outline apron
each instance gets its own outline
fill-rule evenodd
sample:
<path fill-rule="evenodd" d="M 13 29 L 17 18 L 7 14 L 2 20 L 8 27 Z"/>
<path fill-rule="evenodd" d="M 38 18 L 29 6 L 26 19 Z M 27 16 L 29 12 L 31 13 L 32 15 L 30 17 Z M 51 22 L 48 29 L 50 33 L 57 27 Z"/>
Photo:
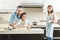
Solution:
<path fill-rule="evenodd" d="M 46 37 L 50 37 L 53 38 L 53 23 L 49 22 L 51 23 L 47 22 L 51 20 L 51 16 L 47 16 L 47 20 L 46 29 Z"/>

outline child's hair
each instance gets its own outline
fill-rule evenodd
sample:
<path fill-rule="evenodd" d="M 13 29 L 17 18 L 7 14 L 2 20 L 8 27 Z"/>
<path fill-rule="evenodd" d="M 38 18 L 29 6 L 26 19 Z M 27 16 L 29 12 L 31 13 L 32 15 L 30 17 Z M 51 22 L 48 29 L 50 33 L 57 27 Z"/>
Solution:
<path fill-rule="evenodd" d="M 23 12 L 20 17 L 22 20 L 22 16 L 27 14 L 25 13 L 27 12 Z"/>
<path fill-rule="evenodd" d="M 19 5 L 18 7 L 17 5 L 17 8 L 21 8 L 23 7 Z"/>

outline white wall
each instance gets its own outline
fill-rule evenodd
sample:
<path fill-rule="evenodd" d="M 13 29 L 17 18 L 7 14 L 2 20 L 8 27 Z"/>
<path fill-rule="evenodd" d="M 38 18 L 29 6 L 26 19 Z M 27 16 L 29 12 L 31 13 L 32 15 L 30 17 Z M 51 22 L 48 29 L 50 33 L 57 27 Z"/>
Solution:
<path fill-rule="evenodd" d="M 48 5 L 52 5 L 54 9 L 54 12 L 60 12 L 60 0 L 44 0 L 44 11 L 45 13 L 47 11 L 47 7 Z"/>
<path fill-rule="evenodd" d="M 2 9 L 15 9 L 19 4 L 20 6 L 20 2 L 22 1 L 18 0 L 4 0 L 4 8 Z"/>
<path fill-rule="evenodd" d="M 18 5 L 20 5 L 21 1 L 22 0 L 0 0 L 0 12 L 3 11 L 9 11 L 7 10 L 11 11 L 12 10 L 13 12 L 14 8 L 15 10 Z"/>

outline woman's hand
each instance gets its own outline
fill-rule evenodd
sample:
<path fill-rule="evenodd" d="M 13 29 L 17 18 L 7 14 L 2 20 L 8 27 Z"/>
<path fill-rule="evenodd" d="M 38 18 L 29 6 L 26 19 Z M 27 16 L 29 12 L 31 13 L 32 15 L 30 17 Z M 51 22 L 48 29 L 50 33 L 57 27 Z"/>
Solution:
<path fill-rule="evenodd" d="M 23 28 L 23 26 L 21 25 L 17 25 L 18 28 Z"/>

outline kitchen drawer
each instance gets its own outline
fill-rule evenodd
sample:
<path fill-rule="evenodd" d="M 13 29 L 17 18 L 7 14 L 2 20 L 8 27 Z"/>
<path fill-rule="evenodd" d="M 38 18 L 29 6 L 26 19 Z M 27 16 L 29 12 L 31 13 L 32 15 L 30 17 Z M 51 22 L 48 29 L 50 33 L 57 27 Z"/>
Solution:
<path fill-rule="evenodd" d="M 59 30 L 57 29 L 55 30 L 54 28 L 53 37 L 60 37 L 60 28 Z M 44 37 L 46 34 L 46 30 L 44 30 Z"/>
<path fill-rule="evenodd" d="M 53 36 L 56 37 L 60 37 L 60 30 L 54 30 Z"/>

